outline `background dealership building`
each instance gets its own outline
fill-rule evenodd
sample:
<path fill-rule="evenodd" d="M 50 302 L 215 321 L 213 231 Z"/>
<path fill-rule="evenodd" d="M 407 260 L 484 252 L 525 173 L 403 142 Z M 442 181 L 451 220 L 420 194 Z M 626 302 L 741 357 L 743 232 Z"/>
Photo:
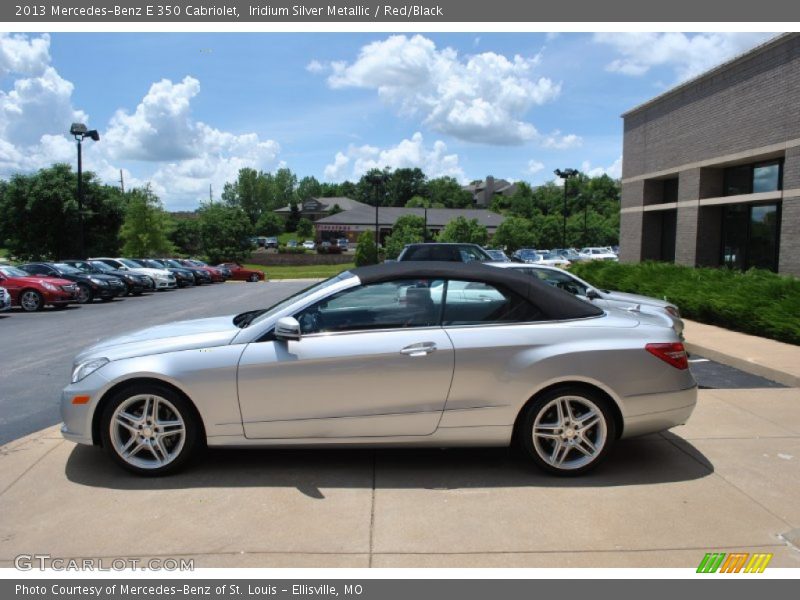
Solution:
<path fill-rule="evenodd" d="M 621 261 L 660 260 L 695 266 L 729 266 L 743 269 L 758 267 L 800 276 L 800 33 L 784 34 L 625 113 L 621 213 Z"/>

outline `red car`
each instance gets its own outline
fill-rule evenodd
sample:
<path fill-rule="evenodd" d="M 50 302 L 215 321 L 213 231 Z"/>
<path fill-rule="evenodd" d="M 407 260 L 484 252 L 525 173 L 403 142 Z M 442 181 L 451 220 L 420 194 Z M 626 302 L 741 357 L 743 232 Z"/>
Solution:
<path fill-rule="evenodd" d="M 227 268 L 231 273 L 231 279 L 252 282 L 264 281 L 265 275 L 263 271 L 244 268 L 240 263 L 223 263 L 217 266 Z"/>
<path fill-rule="evenodd" d="M 77 287 L 75 283 L 67 280 L 58 278 L 33 276 L 22 270 L 12 266 L 0 265 L 0 286 L 5 287 L 12 297 L 12 306 L 20 306 L 25 312 L 34 312 L 40 310 L 46 305 L 51 305 L 60 309 L 65 307 L 72 302 L 76 302 Z"/>
<path fill-rule="evenodd" d="M 203 270 L 209 273 L 213 282 L 224 282 L 225 278 L 220 270 L 209 266 L 201 261 L 189 259 L 174 259 L 182 265 L 190 268 L 194 268 Z"/>

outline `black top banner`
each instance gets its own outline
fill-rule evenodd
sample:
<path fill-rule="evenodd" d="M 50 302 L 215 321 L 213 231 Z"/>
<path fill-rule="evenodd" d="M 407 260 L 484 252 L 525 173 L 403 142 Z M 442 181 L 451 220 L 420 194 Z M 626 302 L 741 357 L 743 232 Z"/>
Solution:
<path fill-rule="evenodd" d="M 641 0 L 560 0 L 556 2 L 525 0 L 443 0 L 381 2 L 365 0 L 326 1 L 235 0 L 55 0 L 50 2 L 14 0 L 0 4 L 0 18 L 6 22 L 325 22 L 529 22 L 800 22 L 800 3 L 783 0 L 762 0 L 756 4 L 743 0 L 671 0 L 667 2 L 645 2 Z"/>

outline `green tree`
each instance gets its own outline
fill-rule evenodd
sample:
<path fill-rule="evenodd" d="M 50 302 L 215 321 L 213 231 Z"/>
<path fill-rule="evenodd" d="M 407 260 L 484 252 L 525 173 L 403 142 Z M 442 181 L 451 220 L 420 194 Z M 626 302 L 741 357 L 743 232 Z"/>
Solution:
<path fill-rule="evenodd" d="M 285 223 L 283 218 L 272 212 L 267 212 L 262 214 L 257 223 L 255 229 L 257 235 L 268 236 L 277 236 L 284 232 Z"/>
<path fill-rule="evenodd" d="M 296 230 L 297 236 L 304 239 L 309 239 L 314 237 L 314 227 L 313 222 L 306 218 L 301 218 L 298 223 Z"/>
<path fill-rule="evenodd" d="M 374 240 L 373 233 L 369 231 L 365 231 L 359 236 L 355 253 L 355 262 L 356 266 L 365 266 L 375 264 L 378 262 L 378 257 L 377 248 Z"/>
<path fill-rule="evenodd" d="M 387 240 L 386 245 L 386 258 L 394 259 L 398 256 L 406 244 L 423 242 L 425 238 L 425 223 L 423 218 L 417 215 L 409 214 L 401 217 L 395 222 L 392 229 L 392 233 Z"/>
<path fill-rule="evenodd" d="M 205 204 L 201 207 L 199 221 L 203 252 L 211 263 L 215 264 L 226 261 L 243 261 L 251 255 L 251 246 L 250 239 L 253 233 L 253 228 L 247 215 L 242 209 L 221 204 Z"/>
<path fill-rule="evenodd" d="M 291 202 L 289 206 L 290 206 L 290 210 L 285 226 L 285 231 L 290 232 L 294 232 L 297 230 L 298 224 L 301 218 L 300 211 L 297 202 Z"/>
<path fill-rule="evenodd" d="M 509 216 L 499 225 L 492 239 L 492 245 L 496 247 L 504 248 L 509 254 L 521 248 L 532 247 L 536 246 L 537 238 L 532 223 L 526 219 L 521 217 Z"/>
<path fill-rule="evenodd" d="M 79 218 L 76 194 L 78 177 L 67 164 L 56 164 L 32 174 L 18 174 L 0 185 L 0 239 L 11 255 L 23 260 L 54 259 L 76 257 L 79 253 Z M 92 172 L 83 172 L 83 204 L 85 249 L 88 255 L 116 254 L 119 250 L 119 233 L 124 213 L 122 195 L 117 188 L 101 184 Z"/>
<path fill-rule="evenodd" d="M 455 219 L 451 220 L 439 234 L 437 239 L 441 242 L 472 243 L 483 245 L 487 242 L 488 234 L 486 227 L 481 225 L 477 219 L 468 219 L 460 216 Z"/>
<path fill-rule="evenodd" d="M 322 187 L 318 180 L 312 176 L 306 176 L 300 180 L 297 186 L 297 197 L 301 202 L 312 197 L 322 197 Z M 332 194 L 334 197 L 336 194 Z"/>
<path fill-rule="evenodd" d="M 467 208 L 471 207 L 473 203 L 471 194 L 463 189 L 461 185 L 455 178 L 446 176 L 429 180 L 427 184 L 427 198 L 429 198 L 433 206 L 439 205 L 449 208 Z"/>
<path fill-rule="evenodd" d="M 174 227 L 169 235 L 170 240 L 180 253 L 191 256 L 197 255 L 201 252 L 202 246 L 200 227 L 200 223 L 198 219 L 173 219 L 174 223 Z"/>
<path fill-rule="evenodd" d="M 335 203 L 330 209 L 328 212 L 328 215 L 332 215 L 337 214 L 343 212 L 343 210 L 338 203 Z"/>
<path fill-rule="evenodd" d="M 386 183 L 386 188 L 387 202 L 392 206 L 405 206 L 410 199 L 415 196 L 425 196 L 427 192 L 426 177 L 423 171 L 419 168 L 397 168 L 389 176 Z"/>
<path fill-rule="evenodd" d="M 120 238 L 123 243 L 122 252 L 127 256 L 143 257 L 165 255 L 174 253 L 174 248 L 169 235 L 173 226 L 172 220 L 163 208 L 158 196 L 148 187 L 134 189 L 126 194 L 126 201 L 125 218 L 120 231 Z"/>

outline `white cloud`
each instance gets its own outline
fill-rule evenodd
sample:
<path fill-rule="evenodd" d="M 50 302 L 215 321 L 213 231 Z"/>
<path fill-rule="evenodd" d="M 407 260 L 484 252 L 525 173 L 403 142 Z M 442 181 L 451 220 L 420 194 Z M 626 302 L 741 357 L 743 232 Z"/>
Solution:
<path fill-rule="evenodd" d="M 622 156 L 618 157 L 611 165 L 606 168 L 600 167 L 592 167 L 591 162 L 587 160 L 582 163 L 580 170 L 590 177 L 598 177 L 603 175 L 607 175 L 613 179 L 617 179 L 621 178 L 622 166 Z"/>
<path fill-rule="evenodd" d="M 514 145 L 537 139 L 539 134 L 533 124 L 523 119 L 533 107 L 554 100 L 560 93 L 560 84 L 548 78 L 534 76 L 533 71 L 540 61 L 540 56 L 524 57 L 519 55 L 509 58 L 489 51 L 462 58 L 451 48 L 437 49 L 433 41 L 420 35 L 409 38 L 404 35 L 394 35 L 382 41 L 377 41 L 363 46 L 357 59 L 351 63 L 341 62 L 331 63 L 332 74 L 327 79 L 331 88 L 355 87 L 376 90 L 380 98 L 399 109 L 401 114 L 421 117 L 424 124 L 434 130 L 467 141 L 497 145 Z"/>
<path fill-rule="evenodd" d="M 409 139 L 402 140 L 399 144 L 383 149 L 368 145 L 356 146 L 351 144 L 345 152 L 337 152 L 332 163 L 327 165 L 324 170 L 324 175 L 327 180 L 340 181 L 347 179 L 355 180 L 371 169 L 376 168 L 382 169 L 387 166 L 391 169 L 420 167 L 428 177 L 452 176 L 460 181 L 465 181 L 465 175 L 459 164 L 458 154 L 447 154 L 447 145 L 438 139 L 432 146 L 426 146 L 422 134 L 418 132 Z"/>
<path fill-rule="evenodd" d="M 527 168 L 527 173 L 531 174 L 535 174 L 541 171 L 545 168 L 544 164 L 536 160 L 529 160 Z"/>
<path fill-rule="evenodd" d="M 326 66 L 321 62 L 315 59 L 310 61 L 306 66 L 306 70 L 310 72 L 315 74 L 320 73 L 326 70 Z"/>
<path fill-rule="evenodd" d="M 16 34 L 0 33 L 0 77 L 4 77 L 11 72 L 23 75 L 30 76 L 40 75 L 49 64 L 50 60 L 49 52 L 50 38 L 47 34 L 31 39 L 24 35 Z"/>
<path fill-rule="evenodd" d="M 620 56 L 606 66 L 606 70 L 632 76 L 640 76 L 646 74 L 653 67 L 664 66 L 672 68 L 678 81 L 683 81 L 699 74 L 737 55 L 766 40 L 774 34 L 756 33 L 709 33 L 687 34 L 674 32 L 666 33 L 637 33 L 595 33 L 594 38 L 595 42 L 608 45 L 615 49 Z"/>
<path fill-rule="evenodd" d="M 177 83 L 164 79 L 153 84 L 134 111 L 118 110 L 105 128 L 100 127 L 101 143 L 84 143 L 85 169 L 94 171 L 102 180 L 112 184 L 118 183 L 121 165 L 127 188 L 150 183 L 169 208 L 195 208 L 199 200 L 207 199 L 209 183 L 218 197 L 226 181 L 232 181 L 242 166 L 266 170 L 276 165 L 281 146 L 274 140 L 263 140 L 255 133 L 237 134 L 221 130 L 192 118 L 191 103 L 200 91 L 200 82 L 190 76 Z M 73 84 L 61 77 L 49 63 L 49 37 L 28 38 L 21 36 L 0 35 L 0 70 L 19 77 L 8 91 L 0 91 L 0 177 L 34 170 L 59 162 L 74 163 L 75 147 L 65 130 L 72 121 L 88 122 L 88 115 L 72 106 Z M 142 161 L 135 174 L 123 167 L 126 161 Z"/>
<path fill-rule="evenodd" d="M 557 149 L 561 150 L 579 147 L 583 144 L 583 140 L 580 136 L 573 134 L 561 135 L 560 131 L 557 130 L 550 135 L 542 137 L 541 144 L 544 148 Z"/>

